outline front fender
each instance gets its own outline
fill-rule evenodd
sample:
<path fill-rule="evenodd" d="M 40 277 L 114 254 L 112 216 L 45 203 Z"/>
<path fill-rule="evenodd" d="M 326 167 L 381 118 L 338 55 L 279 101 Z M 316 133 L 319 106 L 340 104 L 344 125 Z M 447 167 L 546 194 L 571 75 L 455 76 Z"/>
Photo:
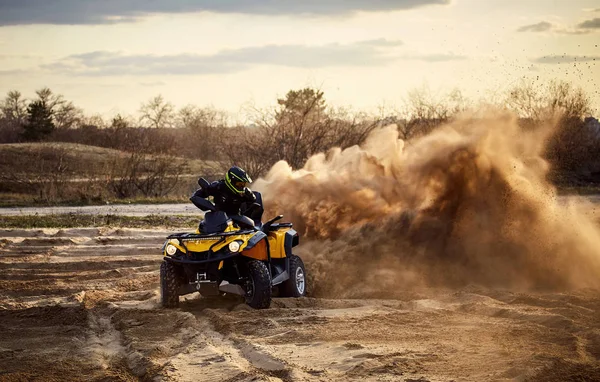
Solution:
<path fill-rule="evenodd" d="M 267 238 L 267 236 L 264 232 L 260 231 L 258 231 L 248 240 L 246 244 L 243 248 L 248 250 L 253 248 L 254 247 L 262 240 L 266 238 Z"/>

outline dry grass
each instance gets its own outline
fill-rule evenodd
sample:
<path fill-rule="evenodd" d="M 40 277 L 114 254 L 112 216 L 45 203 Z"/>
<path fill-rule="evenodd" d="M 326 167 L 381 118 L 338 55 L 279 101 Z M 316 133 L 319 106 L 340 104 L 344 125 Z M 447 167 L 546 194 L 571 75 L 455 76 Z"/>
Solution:
<path fill-rule="evenodd" d="M 220 163 L 215 161 L 189 160 L 183 157 L 146 155 L 93 146 L 70 143 L 46 142 L 42 143 L 0 144 L 0 205 L 5 206 L 46 205 L 65 204 L 71 205 L 96 204 L 125 198 L 135 202 L 141 199 L 147 202 L 157 197 L 163 201 L 181 201 L 195 189 L 197 176 L 213 177 L 222 172 Z M 142 193 L 132 185 L 130 194 L 124 195 L 116 193 L 115 183 L 134 182 L 143 183 L 144 177 L 152 177 L 157 180 L 153 184 L 163 185 L 162 193 L 144 189 Z M 135 159 L 135 168 L 130 167 Z"/>
<path fill-rule="evenodd" d="M 126 152 L 112 149 L 80 144 L 57 142 L 44 142 L 42 143 L 16 143 L 0 145 L 0 171 L 27 175 L 38 174 L 46 169 L 53 168 L 62 156 L 65 165 L 71 175 L 87 176 L 93 174 L 101 176 L 107 175 L 106 170 L 115 159 L 127 160 L 130 154 Z M 177 158 L 182 163 L 187 163 L 187 171 L 181 175 L 195 175 L 215 171 L 221 167 L 218 161 L 189 160 L 185 158 Z M 42 161 L 48 164 L 44 167 L 40 166 Z"/>
<path fill-rule="evenodd" d="M 61 214 L 56 214 L 52 215 L 46 215 L 0 216 L 0 228 L 18 228 L 22 229 L 39 228 L 64 228 L 87 227 L 118 227 L 141 228 L 150 228 L 163 227 L 167 228 L 184 227 L 195 227 L 198 223 L 198 218 L 191 216 L 170 216 L 150 215 L 143 217 L 108 215 Z"/>

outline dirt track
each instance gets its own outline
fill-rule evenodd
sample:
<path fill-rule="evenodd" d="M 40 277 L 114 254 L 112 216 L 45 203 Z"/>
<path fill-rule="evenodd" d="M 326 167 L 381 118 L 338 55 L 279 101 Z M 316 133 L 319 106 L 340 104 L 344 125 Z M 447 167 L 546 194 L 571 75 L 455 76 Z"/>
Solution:
<path fill-rule="evenodd" d="M 271 310 L 253 311 L 236 299 L 208 300 L 193 296 L 176 311 L 158 308 L 158 265 L 161 260 L 159 250 L 167 231 L 88 228 L 59 230 L 0 230 L 0 380 L 159 380 L 192 381 L 311 380 L 446 381 L 530 380 L 535 381 L 600 381 L 600 294 L 596 291 L 581 291 L 569 294 L 549 293 L 516 294 L 509 292 L 471 288 L 456 290 L 393 291 L 389 300 L 275 299 Z"/>

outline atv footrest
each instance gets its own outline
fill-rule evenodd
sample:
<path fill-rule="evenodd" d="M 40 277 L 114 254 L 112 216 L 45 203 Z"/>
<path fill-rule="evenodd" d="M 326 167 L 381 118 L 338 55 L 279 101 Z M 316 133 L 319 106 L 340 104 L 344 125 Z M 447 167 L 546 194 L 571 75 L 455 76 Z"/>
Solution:
<path fill-rule="evenodd" d="M 246 292 L 242 287 L 236 284 L 231 284 L 227 281 L 223 281 L 219 287 L 219 291 L 226 293 L 234 294 L 243 296 L 247 293 Z"/>

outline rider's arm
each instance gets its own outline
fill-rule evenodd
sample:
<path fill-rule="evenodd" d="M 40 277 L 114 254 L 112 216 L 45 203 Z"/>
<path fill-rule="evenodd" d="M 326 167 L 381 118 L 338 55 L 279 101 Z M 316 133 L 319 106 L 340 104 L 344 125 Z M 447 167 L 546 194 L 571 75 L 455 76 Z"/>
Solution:
<path fill-rule="evenodd" d="M 207 198 L 210 196 L 215 196 L 217 188 L 218 182 L 213 182 L 208 185 L 209 186 L 204 188 L 200 188 L 194 193 L 192 197 L 196 197 Z"/>
<path fill-rule="evenodd" d="M 244 195 L 246 203 L 249 205 L 255 202 L 256 202 L 256 197 L 254 193 L 248 188 L 245 188 L 245 193 Z"/>
<path fill-rule="evenodd" d="M 209 197 L 210 196 L 215 196 L 217 188 L 218 182 L 214 182 L 210 184 L 209 183 L 208 187 L 203 188 L 199 188 L 190 198 L 190 200 L 193 204 L 202 209 L 196 202 L 199 199 L 205 199 Z"/>

